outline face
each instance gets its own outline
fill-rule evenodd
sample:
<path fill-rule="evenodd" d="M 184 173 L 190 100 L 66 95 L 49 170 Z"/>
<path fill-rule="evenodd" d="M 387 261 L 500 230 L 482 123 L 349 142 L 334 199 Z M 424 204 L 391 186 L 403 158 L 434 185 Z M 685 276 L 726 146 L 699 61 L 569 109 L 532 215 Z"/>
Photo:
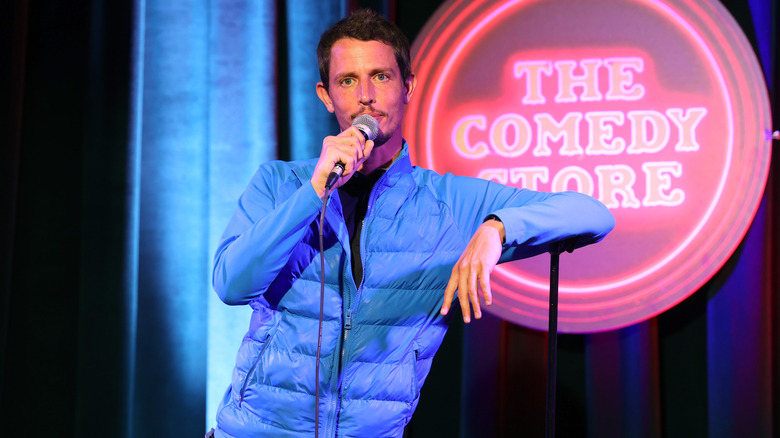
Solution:
<path fill-rule="evenodd" d="M 330 112 L 334 113 L 342 130 L 349 128 L 356 116 L 367 113 L 379 121 L 380 132 L 375 142 L 375 148 L 389 142 L 401 146 L 401 125 L 405 106 L 410 100 L 416 80 L 413 74 L 408 78 L 402 78 L 393 50 L 389 45 L 376 41 L 363 41 L 345 38 L 336 42 L 332 48 L 329 70 L 329 86 L 327 91 L 321 82 L 317 84 L 317 94 Z"/>

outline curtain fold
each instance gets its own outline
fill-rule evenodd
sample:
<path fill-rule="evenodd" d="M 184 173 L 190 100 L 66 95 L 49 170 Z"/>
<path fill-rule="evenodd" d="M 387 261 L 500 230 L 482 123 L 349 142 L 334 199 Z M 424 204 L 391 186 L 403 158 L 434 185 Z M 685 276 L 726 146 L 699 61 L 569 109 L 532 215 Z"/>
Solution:
<path fill-rule="evenodd" d="M 137 327 L 133 424 L 135 436 L 191 436 L 202 432 L 205 413 L 206 367 L 205 357 L 207 334 L 206 316 L 208 291 L 206 279 L 210 260 L 207 254 L 208 244 L 209 106 L 209 8 L 201 1 L 147 2 L 145 6 L 140 175 L 140 197 L 138 259 L 138 323 Z"/>
<path fill-rule="evenodd" d="M 15 235 L 18 192 L 18 181 L 22 116 L 20 109 L 23 101 L 25 69 L 25 45 L 27 33 L 27 1 L 19 0 L 0 15 L 0 38 L 7 43 L 0 52 L 1 59 L 7 59 L 6 86 L 0 87 L 0 118 L 2 125 L 2 142 L 6 146 L 0 149 L 0 210 L 6 213 L 0 215 L 0 395 L 3 394 L 4 380 L 1 376 L 5 375 L 10 314 L 13 249 Z"/>
<path fill-rule="evenodd" d="M 277 2 L 269 0 L 211 0 L 209 8 L 209 78 L 209 182 L 209 209 L 208 258 L 210 262 L 222 232 L 236 206 L 236 201 L 259 164 L 279 157 L 279 128 L 277 112 L 279 71 L 276 37 L 280 27 L 277 23 Z M 210 288 L 210 265 L 203 280 L 207 286 L 208 325 L 207 366 L 206 428 L 214 426 L 217 406 L 230 380 L 234 358 L 246 329 L 250 309 L 243 307 L 230 307 L 223 304 Z"/>
<path fill-rule="evenodd" d="M 763 261 L 767 255 L 763 245 L 767 237 L 765 220 L 766 216 L 766 204 L 762 204 L 749 232 L 737 253 L 729 276 L 723 279 L 722 287 L 710 299 L 707 306 L 707 358 L 709 427 L 715 436 L 771 436 L 773 428 L 772 414 L 771 361 L 770 350 L 766 348 L 771 345 L 771 319 L 766 319 L 765 309 L 771 304 L 771 296 L 766 287 L 769 274 Z"/>
<path fill-rule="evenodd" d="M 87 106 L 82 97 L 89 58 L 82 48 L 88 46 L 88 21 L 83 14 L 88 11 L 84 2 L 74 1 L 69 6 L 34 3 L 15 3 L 13 7 L 2 5 L 2 13 L 14 11 L 10 16 L 26 21 L 12 27 L 18 31 L 11 40 L 20 52 L 10 60 L 3 59 L 3 68 L 10 67 L 12 82 L 0 82 L 1 87 L 20 87 L 7 89 L 2 94 L 16 97 L 11 103 L 11 117 L 3 120 L 3 126 L 11 120 L 14 144 L 2 144 L 3 148 L 18 153 L 14 161 L 2 163 L 2 167 L 15 166 L 11 173 L 16 179 L 2 191 L 11 190 L 12 210 L 2 210 L 4 230 L 11 238 L 1 244 L 10 256 L 3 284 L 4 308 L 2 314 L 2 383 L 0 397 L 0 419 L 10 433 L 34 429 L 43 435 L 55 435 L 60 430 L 72 431 L 74 427 L 78 341 L 77 329 L 79 266 L 81 231 L 81 204 L 83 131 Z"/>
<path fill-rule="evenodd" d="M 134 86 L 139 78 L 132 70 L 136 21 L 126 19 L 137 16 L 134 5 L 129 2 L 111 2 L 93 1 L 88 16 L 90 29 L 88 71 L 84 96 L 87 107 L 82 154 L 81 203 L 81 251 L 79 255 L 78 322 L 77 390 L 76 395 L 75 436 L 98 436 L 103 433 L 118 437 L 133 437 L 131 425 L 135 367 L 137 296 L 137 209 L 139 203 L 135 165 L 137 146 L 133 140 L 133 117 L 131 107 L 137 96 Z"/>
<path fill-rule="evenodd" d="M 317 67 L 316 49 L 321 32 L 344 16 L 345 9 L 339 1 L 324 2 L 306 1 L 298 2 L 285 2 L 285 15 L 279 19 L 286 24 L 284 34 L 279 36 L 284 42 L 285 51 L 281 58 L 285 61 L 283 75 L 286 86 L 280 107 L 280 122 L 287 130 L 286 140 L 288 140 L 286 158 L 294 160 L 305 159 L 319 156 L 322 146 L 322 139 L 326 136 L 338 132 L 338 127 L 333 116 L 325 110 L 315 91 L 315 85 L 320 79 Z"/>

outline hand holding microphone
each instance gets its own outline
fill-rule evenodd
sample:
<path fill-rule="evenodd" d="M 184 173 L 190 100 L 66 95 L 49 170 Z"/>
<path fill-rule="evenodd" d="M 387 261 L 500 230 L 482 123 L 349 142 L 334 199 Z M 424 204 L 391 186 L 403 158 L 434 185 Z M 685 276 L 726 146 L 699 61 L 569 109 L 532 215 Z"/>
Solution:
<path fill-rule="evenodd" d="M 365 140 L 373 140 L 377 137 L 379 130 L 378 121 L 370 115 L 364 114 L 356 117 L 351 125 L 355 127 L 363 134 Z M 333 185 L 342 175 L 345 169 L 345 164 L 339 160 L 334 166 L 327 179 L 325 186 L 327 192 Z"/>
<path fill-rule="evenodd" d="M 344 183 L 352 173 L 361 167 L 371 154 L 374 145 L 373 141 L 379 133 L 379 124 L 375 118 L 365 114 L 356 117 L 351 126 L 337 135 L 329 136 L 324 138 L 321 155 L 312 175 L 311 183 L 320 198 L 324 199 L 330 190 Z"/>

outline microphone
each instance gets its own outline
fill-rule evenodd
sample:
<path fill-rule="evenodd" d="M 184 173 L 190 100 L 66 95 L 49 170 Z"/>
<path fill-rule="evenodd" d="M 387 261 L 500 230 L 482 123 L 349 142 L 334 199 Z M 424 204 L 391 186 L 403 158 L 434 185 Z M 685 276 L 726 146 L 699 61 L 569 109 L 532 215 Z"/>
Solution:
<path fill-rule="evenodd" d="M 351 125 L 357 127 L 359 131 L 363 134 L 365 140 L 374 140 L 377 136 L 379 132 L 378 120 L 367 114 L 363 114 L 356 117 Z M 335 182 L 341 177 L 345 169 L 345 164 L 339 161 L 334 166 L 327 179 L 325 187 L 326 191 L 330 189 Z"/>

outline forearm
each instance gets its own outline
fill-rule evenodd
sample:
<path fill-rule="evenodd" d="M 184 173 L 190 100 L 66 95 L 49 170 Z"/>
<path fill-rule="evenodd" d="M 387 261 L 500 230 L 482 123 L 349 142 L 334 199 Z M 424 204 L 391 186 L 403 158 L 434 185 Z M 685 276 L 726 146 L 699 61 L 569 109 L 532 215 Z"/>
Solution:
<path fill-rule="evenodd" d="M 551 243 L 576 237 L 575 247 L 580 247 L 600 241 L 615 227 L 614 217 L 603 204 L 589 196 L 574 192 L 561 192 L 563 193 L 547 194 L 542 198 L 517 207 L 510 206 L 493 212 L 504 224 L 506 236 L 505 249 L 500 261 L 529 257 L 549 251 Z"/>

